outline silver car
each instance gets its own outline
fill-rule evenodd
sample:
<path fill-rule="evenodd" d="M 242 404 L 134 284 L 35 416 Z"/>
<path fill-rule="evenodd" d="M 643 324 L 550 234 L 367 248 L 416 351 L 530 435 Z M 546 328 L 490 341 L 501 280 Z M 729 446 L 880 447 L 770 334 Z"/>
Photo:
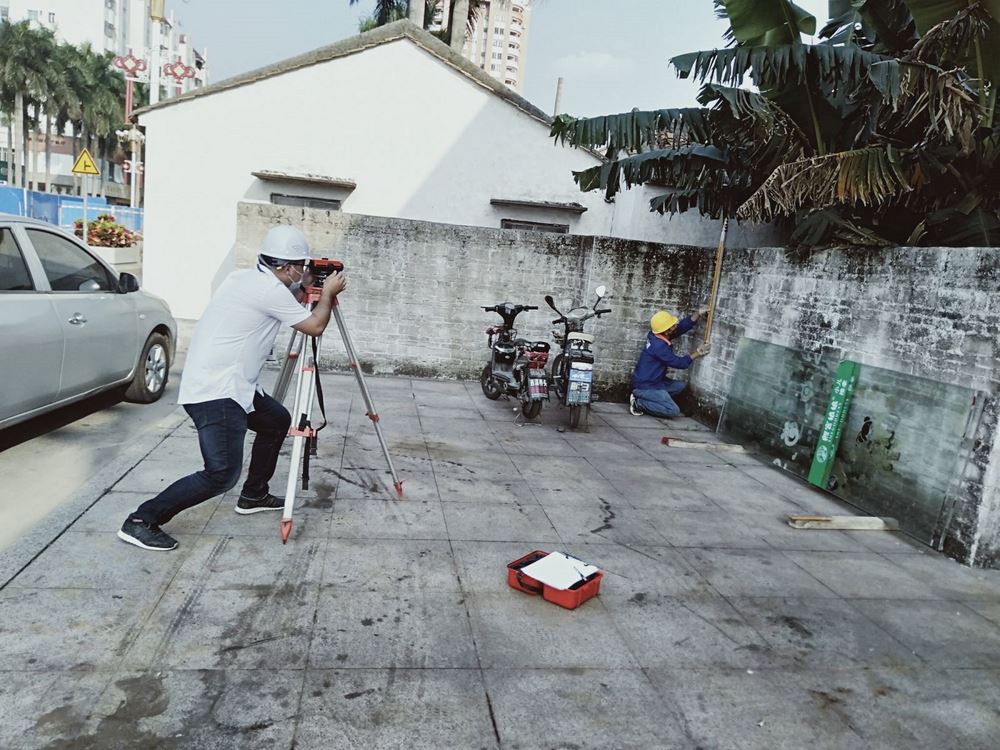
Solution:
<path fill-rule="evenodd" d="M 157 400 L 164 392 L 176 346 L 176 324 L 165 301 L 140 290 L 136 277 L 126 273 L 119 274 L 72 235 L 52 225 L 23 217 L 0 214 L 0 429 L 104 391 L 120 388 L 127 400 L 146 404 Z"/>

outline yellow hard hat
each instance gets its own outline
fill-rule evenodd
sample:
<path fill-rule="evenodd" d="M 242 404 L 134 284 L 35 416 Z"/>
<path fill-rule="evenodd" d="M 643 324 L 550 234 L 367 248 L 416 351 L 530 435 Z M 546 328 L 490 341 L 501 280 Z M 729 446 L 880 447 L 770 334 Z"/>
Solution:
<path fill-rule="evenodd" d="M 650 322 L 651 331 L 655 334 L 659 334 L 668 330 L 678 323 L 678 318 L 671 313 L 661 310 L 653 315 Z"/>

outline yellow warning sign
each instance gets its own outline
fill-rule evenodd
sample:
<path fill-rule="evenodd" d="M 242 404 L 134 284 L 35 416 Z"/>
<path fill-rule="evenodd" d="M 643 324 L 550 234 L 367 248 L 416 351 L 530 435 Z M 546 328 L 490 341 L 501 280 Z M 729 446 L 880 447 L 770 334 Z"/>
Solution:
<path fill-rule="evenodd" d="M 100 172 L 93 158 L 87 149 L 84 149 L 77 158 L 72 168 L 72 173 L 76 174 L 100 176 Z"/>

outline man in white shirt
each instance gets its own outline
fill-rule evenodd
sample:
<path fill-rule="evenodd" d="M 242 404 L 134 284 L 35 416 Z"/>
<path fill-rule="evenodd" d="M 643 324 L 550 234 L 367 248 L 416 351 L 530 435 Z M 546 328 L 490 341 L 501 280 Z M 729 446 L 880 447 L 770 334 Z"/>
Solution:
<path fill-rule="evenodd" d="M 205 469 L 177 480 L 154 498 L 143 503 L 125 521 L 117 537 L 147 550 L 175 549 L 178 543 L 160 528 L 180 512 L 234 488 L 242 473 L 243 447 L 247 428 L 256 432 L 248 474 L 234 511 L 241 514 L 283 509 L 283 500 L 269 493 L 268 483 L 274 474 L 281 445 L 288 432 L 291 419 L 288 411 L 277 401 L 263 392 L 257 379 L 283 323 L 313 337 L 321 335 L 329 323 L 334 298 L 347 286 L 343 273 L 332 274 L 323 285 L 321 296 L 311 312 L 299 303 L 303 278 L 308 276 L 309 246 L 303 233 L 292 226 L 274 226 L 265 236 L 256 267 L 231 273 L 219 287 L 194 331 L 183 373 L 178 400 L 196 425 Z"/>

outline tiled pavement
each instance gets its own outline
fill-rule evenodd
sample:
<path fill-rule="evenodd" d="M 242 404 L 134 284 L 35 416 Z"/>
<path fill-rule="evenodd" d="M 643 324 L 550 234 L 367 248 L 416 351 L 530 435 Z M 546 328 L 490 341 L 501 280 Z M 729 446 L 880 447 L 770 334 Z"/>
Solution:
<path fill-rule="evenodd" d="M 476 383 L 371 378 L 370 383 L 407 496 L 396 499 L 353 379 L 324 375 L 330 420 L 287 546 L 279 542 L 277 514 L 235 515 L 232 495 L 190 509 L 167 527 L 182 543 L 173 554 L 144 553 L 114 538 L 125 512 L 199 463 L 196 433 L 187 421 L 124 476 L 109 478 L 109 490 L 0 592 L 0 748 L 858 748 L 995 748 L 1000 746 L 1000 571 L 968 570 L 889 532 L 794 531 L 782 522 L 785 512 L 850 512 L 836 502 L 746 455 L 661 447 L 662 433 L 716 440 L 695 422 L 632 418 L 621 404 L 596 404 L 589 432 L 558 431 L 566 412 L 551 405 L 536 426 L 515 423 L 514 401 L 487 402 Z M 505 563 L 535 549 L 560 549 L 595 563 L 607 571 L 600 597 L 571 612 L 511 590 L 505 584 Z M 271 490 L 283 493 L 283 462 Z"/>

